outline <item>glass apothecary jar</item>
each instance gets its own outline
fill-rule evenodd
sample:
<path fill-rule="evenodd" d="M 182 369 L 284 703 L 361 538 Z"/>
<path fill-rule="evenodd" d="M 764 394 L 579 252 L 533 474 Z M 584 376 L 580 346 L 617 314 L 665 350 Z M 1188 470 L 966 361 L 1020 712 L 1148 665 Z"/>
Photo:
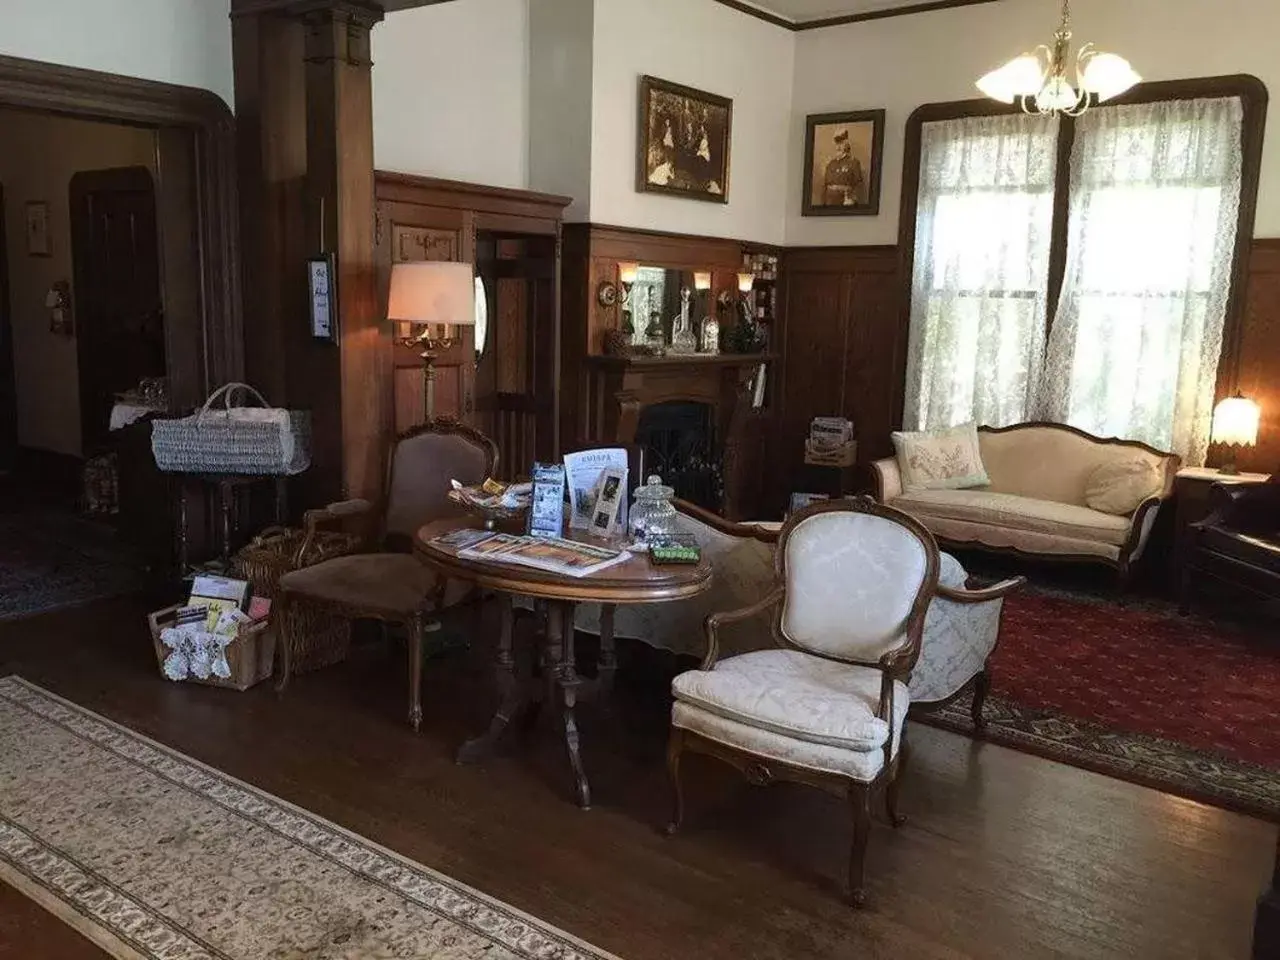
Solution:
<path fill-rule="evenodd" d="M 672 535 L 678 531 L 678 513 L 673 503 L 674 491 L 672 487 L 664 485 L 658 475 L 650 475 L 645 483 L 637 488 L 630 515 L 629 532 L 633 541 L 638 544 L 646 544 L 651 537 Z"/>

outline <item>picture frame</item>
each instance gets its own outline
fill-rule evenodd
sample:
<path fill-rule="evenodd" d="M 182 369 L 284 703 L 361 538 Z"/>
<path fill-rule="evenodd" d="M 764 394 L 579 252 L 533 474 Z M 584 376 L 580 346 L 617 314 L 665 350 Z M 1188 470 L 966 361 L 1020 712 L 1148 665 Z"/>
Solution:
<path fill-rule="evenodd" d="M 26 238 L 26 251 L 29 256 L 42 257 L 52 257 L 49 218 L 49 204 L 43 201 L 27 201 L 24 210 L 24 230 Z"/>
<path fill-rule="evenodd" d="M 647 75 L 640 78 L 636 167 L 637 188 L 639 192 L 661 194 L 727 205 L 729 195 L 733 100 L 721 96 Z"/>
<path fill-rule="evenodd" d="M 307 265 L 310 321 L 312 338 L 335 344 L 338 338 L 338 323 L 336 277 L 336 260 L 333 254 L 324 254 L 308 258 Z"/>
<path fill-rule="evenodd" d="M 802 216 L 874 216 L 879 214 L 886 110 L 873 110 L 817 114 L 806 116 L 804 162 L 802 170 Z"/>

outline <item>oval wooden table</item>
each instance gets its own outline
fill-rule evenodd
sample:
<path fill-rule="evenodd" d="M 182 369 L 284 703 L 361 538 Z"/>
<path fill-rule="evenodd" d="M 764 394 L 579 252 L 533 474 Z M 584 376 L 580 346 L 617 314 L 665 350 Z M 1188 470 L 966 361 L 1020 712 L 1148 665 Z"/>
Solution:
<path fill-rule="evenodd" d="M 445 532 L 469 525 L 464 521 L 444 525 L 435 523 L 422 527 L 414 541 L 418 557 L 445 576 L 496 592 L 503 606 L 496 664 L 501 703 L 486 733 L 465 743 L 458 752 L 459 763 L 476 762 L 490 755 L 509 724 L 541 693 L 547 701 L 559 701 L 561 727 L 576 785 L 578 804 L 586 810 L 590 805 L 590 787 L 581 758 L 580 739 L 574 710 L 585 681 L 577 672 L 574 644 L 574 611 L 579 603 L 600 603 L 603 607 L 599 669 L 595 686 L 607 695 L 617 666 L 612 633 L 613 613 L 618 605 L 672 602 L 696 596 L 709 589 L 713 572 L 707 560 L 695 565 L 653 565 L 646 554 L 633 554 L 628 560 L 584 578 L 559 575 L 513 564 L 459 556 L 457 547 L 435 540 Z M 531 661 L 521 677 L 513 650 L 514 596 L 531 597 L 546 604 L 547 628 L 540 638 L 543 684 L 535 683 Z M 567 534 L 567 538 L 598 546 L 606 545 L 596 538 Z"/>

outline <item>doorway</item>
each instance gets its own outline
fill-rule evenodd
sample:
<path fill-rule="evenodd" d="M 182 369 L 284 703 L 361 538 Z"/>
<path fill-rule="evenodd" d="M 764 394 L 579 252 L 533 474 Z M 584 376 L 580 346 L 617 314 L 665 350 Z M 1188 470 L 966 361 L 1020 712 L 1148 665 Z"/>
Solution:
<path fill-rule="evenodd" d="M 163 380 L 167 377 L 165 327 L 161 285 L 155 184 L 150 170 L 137 166 L 75 173 L 69 184 L 71 235 L 77 320 L 76 332 L 82 447 L 87 457 L 107 448 L 117 396 Z"/>
<path fill-rule="evenodd" d="M 509 479 L 528 475 L 534 461 L 549 461 L 556 457 L 555 427 L 556 365 L 557 263 L 554 237 L 479 232 L 476 238 L 476 270 L 484 298 L 487 330 L 477 328 L 475 340 L 476 357 L 474 425 L 498 443 L 500 471 Z"/>

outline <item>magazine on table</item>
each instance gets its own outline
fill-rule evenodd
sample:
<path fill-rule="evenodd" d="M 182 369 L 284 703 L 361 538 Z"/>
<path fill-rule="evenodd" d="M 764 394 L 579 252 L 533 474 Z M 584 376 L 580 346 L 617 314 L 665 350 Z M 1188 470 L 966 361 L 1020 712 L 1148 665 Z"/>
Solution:
<path fill-rule="evenodd" d="M 622 492 L 616 524 L 625 530 L 628 518 L 628 506 L 626 494 L 628 474 L 628 452 L 622 448 L 601 448 L 566 454 L 564 458 L 565 471 L 570 500 L 570 530 L 591 531 L 594 511 L 606 473 L 616 473 L 622 476 Z"/>
<path fill-rule="evenodd" d="M 562 539 L 493 533 L 458 550 L 459 557 L 515 564 L 571 577 L 585 577 L 627 560 L 630 553 Z"/>

